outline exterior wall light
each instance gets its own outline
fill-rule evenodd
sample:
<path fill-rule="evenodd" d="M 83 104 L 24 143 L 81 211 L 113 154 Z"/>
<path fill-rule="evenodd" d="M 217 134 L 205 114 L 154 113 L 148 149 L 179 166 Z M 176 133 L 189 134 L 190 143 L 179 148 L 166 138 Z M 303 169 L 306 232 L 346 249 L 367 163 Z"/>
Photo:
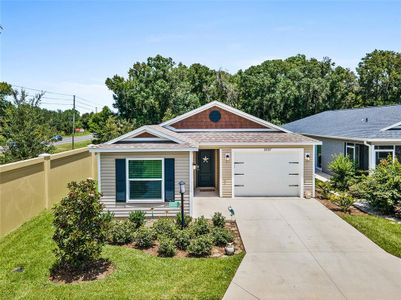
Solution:
<path fill-rule="evenodd" d="M 230 155 L 231 154 L 227 153 L 225 155 L 225 160 L 228 161 L 230 160 Z"/>
<path fill-rule="evenodd" d="M 310 153 L 305 153 L 305 160 L 308 160 L 309 161 L 311 157 Z"/>

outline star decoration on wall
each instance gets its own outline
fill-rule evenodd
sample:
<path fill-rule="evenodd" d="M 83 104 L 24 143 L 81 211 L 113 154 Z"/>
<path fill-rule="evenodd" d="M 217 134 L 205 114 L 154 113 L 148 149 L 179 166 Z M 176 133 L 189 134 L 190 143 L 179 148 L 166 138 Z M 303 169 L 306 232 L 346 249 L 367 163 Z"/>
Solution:
<path fill-rule="evenodd" d="M 209 157 L 206 156 L 202 158 L 203 162 L 204 163 L 208 163 L 209 161 Z"/>

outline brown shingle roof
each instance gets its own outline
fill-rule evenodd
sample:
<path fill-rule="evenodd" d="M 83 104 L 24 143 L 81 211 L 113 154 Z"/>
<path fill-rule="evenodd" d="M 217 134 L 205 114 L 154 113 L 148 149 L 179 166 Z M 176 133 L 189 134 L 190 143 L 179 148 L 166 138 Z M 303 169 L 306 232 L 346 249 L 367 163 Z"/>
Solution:
<path fill-rule="evenodd" d="M 154 149 L 155 151 L 166 149 L 176 150 L 192 148 L 194 148 L 187 144 L 167 143 L 117 143 L 113 144 L 100 144 L 91 146 L 91 149 L 106 149 L 125 150 L 129 151 L 130 150 L 138 150 L 142 149 L 146 150 L 150 150 Z"/>
<path fill-rule="evenodd" d="M 195 141 L 200 144 L 207 143 L 207 144 L 214 143 L 218 144 L 221 143 L 225 144 L 232 143 L 236 144 L 241 143 L 313 143 L 318 142 L 311 138 L 294 133 L 276 132 L 227 132 L 223 131 L 221 132 L 183 132 L 179 134 L 188 138 Z"/>

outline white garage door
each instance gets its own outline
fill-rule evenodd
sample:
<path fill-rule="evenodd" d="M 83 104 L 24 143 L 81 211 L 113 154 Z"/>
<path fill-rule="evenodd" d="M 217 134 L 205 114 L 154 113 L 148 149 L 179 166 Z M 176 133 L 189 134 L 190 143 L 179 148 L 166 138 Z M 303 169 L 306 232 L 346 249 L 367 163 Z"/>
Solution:
<path fill-rule="evenodd" d="M 233 151 L 234 193 L 235 197 L 246 196 L 300 196 L 302 187 L 303 153 L 303 149 L 269 149 L 256 149 L 242 150 L 237 149 Z"/>

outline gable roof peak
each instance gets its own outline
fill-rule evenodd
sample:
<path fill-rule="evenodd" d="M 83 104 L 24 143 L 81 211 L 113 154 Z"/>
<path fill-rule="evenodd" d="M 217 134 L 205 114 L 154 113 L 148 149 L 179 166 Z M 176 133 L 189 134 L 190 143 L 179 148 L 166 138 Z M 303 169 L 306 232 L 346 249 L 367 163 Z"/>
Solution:
<path fill-rule="evenodd" d="M 254 122 L 266 127 L 269 128 L 275 129 L 279 131 L 290 133 L 291 131 L 281 127 L 259 118 L 233 107 L 216 100 L 214 100 L 195 109 L 164 122 L 159 125 L 165 127 L 170 127 L 170 125 L 187 118 L 192 116 L 203 111 L 213 107 L 218 107 L 222 109 Z"/>

